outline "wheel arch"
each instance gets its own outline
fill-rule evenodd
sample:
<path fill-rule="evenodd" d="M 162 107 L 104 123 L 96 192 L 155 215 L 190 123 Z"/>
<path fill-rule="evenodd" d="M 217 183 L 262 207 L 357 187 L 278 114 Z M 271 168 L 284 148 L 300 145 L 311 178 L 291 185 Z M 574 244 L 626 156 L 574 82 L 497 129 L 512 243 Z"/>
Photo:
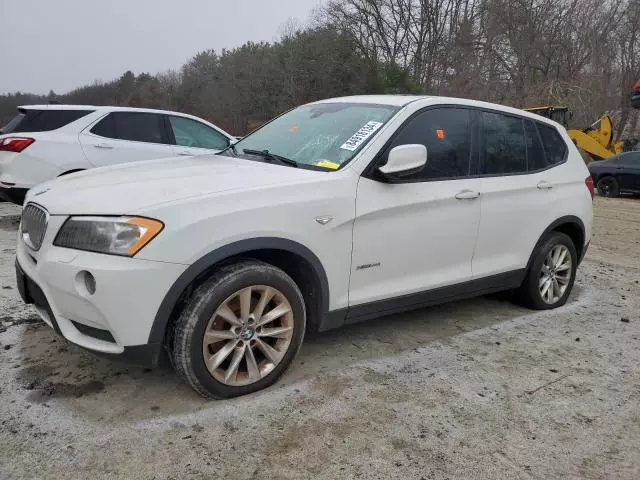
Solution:
<path fill-rule="evenodd" d="M 148 339 L 148 343 L 163 344 L 168 325 L 178 312 L 193 289 L 217 267 L 236 258 L 251 258 L 269 263 L 281 269 L 291 276 L 303 293 L 307 311 L 308 331 L 315 331 L 329 308 L 329 289 L 327 275 L 318 257 L 307 247 L 291 240 L 274 237 L 261 237 L 238 241 L 221 247 L 206 254 L 188 267 L 169 289 L 158 308 Z"/>
<path fill-rule="evenodd" d="M 526 270 L 528 271 L 533 261 L 537 251 L 544 241 L 547 236 L 552 232 L 557 231 L 564 233 L 569 236 L 572 240 L 576 249 L 578 256 L 577 262 L 580 263 L 586 250 L 585 239 L 585 227 L 583 222 L 578 216 L 569 215 L 558 218 L 548 226 L 540 236 L 531 253 L 528 261 Z"/>
<path fill-rule="evenodd" d="M 608 171 L 598 174 L 596 179 L 594 179 L 596 186 L 598 182 L 603 179 L 606 178 L 610 177 L 619 182 L 618 173 L 610 172 L 611 171 Z"/>

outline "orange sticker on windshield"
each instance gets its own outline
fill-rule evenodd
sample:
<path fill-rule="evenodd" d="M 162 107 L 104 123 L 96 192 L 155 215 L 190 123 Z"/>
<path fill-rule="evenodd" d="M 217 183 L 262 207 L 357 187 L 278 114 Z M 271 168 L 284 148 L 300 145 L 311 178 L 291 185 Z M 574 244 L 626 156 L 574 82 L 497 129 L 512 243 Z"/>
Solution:
<path fill-rule="evenodd" d="M 445 133 L 444 130 L 440 129 L 438 129 L 437 128 L 436 133 L 437 138 L 442 139 L 446 138 L 445 137 Z"/>
<path fill-rule="evenodd" d="M 299 128 L 298 126 L 291 126 L 293 127 L 289 128 L 289 132 L 294 133 L 298 132 Z"/>

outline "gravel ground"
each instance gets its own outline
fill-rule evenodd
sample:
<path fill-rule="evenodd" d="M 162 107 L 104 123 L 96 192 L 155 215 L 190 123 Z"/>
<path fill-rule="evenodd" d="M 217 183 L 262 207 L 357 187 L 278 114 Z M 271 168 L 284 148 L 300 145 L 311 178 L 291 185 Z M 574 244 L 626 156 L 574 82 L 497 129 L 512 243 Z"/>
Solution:
<path fill-rule="evenodd" d="M 533 479 L 538 478 L 639 479 L 640 469 L 640 200 L 597 199 L 594 242 L 579 272 L 573 295 L 566 306 L 552 312 L 530 312 L 497 297 L 485 297 L 385 318 L 308 338 L 291 369 L 276 386 L 253 395 L 228 401 L 204 401 L 182 383 L 167 367 L 151 371 L 98 358 L 59 338 L 19 301 L 13 276 L 13 254 L 19 209 L 0 203 L 0 478 L 77 478 L 186 479 L 233 478 L 279 479 L 318 478 L 408 479 L 473 478 Z"/>

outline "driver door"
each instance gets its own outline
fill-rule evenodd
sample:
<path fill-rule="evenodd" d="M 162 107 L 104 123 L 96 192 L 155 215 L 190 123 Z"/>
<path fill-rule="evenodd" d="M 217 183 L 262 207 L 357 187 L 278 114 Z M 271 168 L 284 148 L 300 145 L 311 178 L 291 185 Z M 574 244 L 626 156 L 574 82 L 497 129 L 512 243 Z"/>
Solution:
<path fill-rule="evenodd" d="M 479 179 L 470 177 L 477 164 L 473 128 L 475 114 L 471 109 L 440 107 L 422 111 L 410 118 L 381 155 L 377 165 L 384 165 L 389 151 L 396 146 L 408 144 L 424 144 L 427 149 L 427 165 L 421 172 L 386 183 L 368 174 L 360 179 L 357 191 L 349 301 L 354 317 L 367 314 L 359 307 L 374 301 L 377 311 L 391 310 L 400 302 L 405 306 L 422 303 L 417 293 L 472 280 L 471 266 L 480 220 Z"/>

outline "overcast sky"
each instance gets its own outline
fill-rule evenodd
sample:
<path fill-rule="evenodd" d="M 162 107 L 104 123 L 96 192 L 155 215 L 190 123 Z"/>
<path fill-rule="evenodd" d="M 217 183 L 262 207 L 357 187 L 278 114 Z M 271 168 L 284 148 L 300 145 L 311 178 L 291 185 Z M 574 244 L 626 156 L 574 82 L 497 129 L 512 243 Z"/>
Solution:
<path fill-rule="evenodd" d="M 295 18 L 301 23 L 307 22 L 313 9 L 322 0 L 14 0 L 4 0 L 0 9 L 0 42 L 1 47 L 0 78 L 0 93 L 17 91 L 39 93 L 47 93 L 51 88 L 58 94 L 97 80 L 111 81 L 126 71 L 155 73 L 172 68 L 178 68 L 197 52 L 207 49 L 219 50 L 240 45 L 247 41 L 276 40 L 284 24 Z"/>

